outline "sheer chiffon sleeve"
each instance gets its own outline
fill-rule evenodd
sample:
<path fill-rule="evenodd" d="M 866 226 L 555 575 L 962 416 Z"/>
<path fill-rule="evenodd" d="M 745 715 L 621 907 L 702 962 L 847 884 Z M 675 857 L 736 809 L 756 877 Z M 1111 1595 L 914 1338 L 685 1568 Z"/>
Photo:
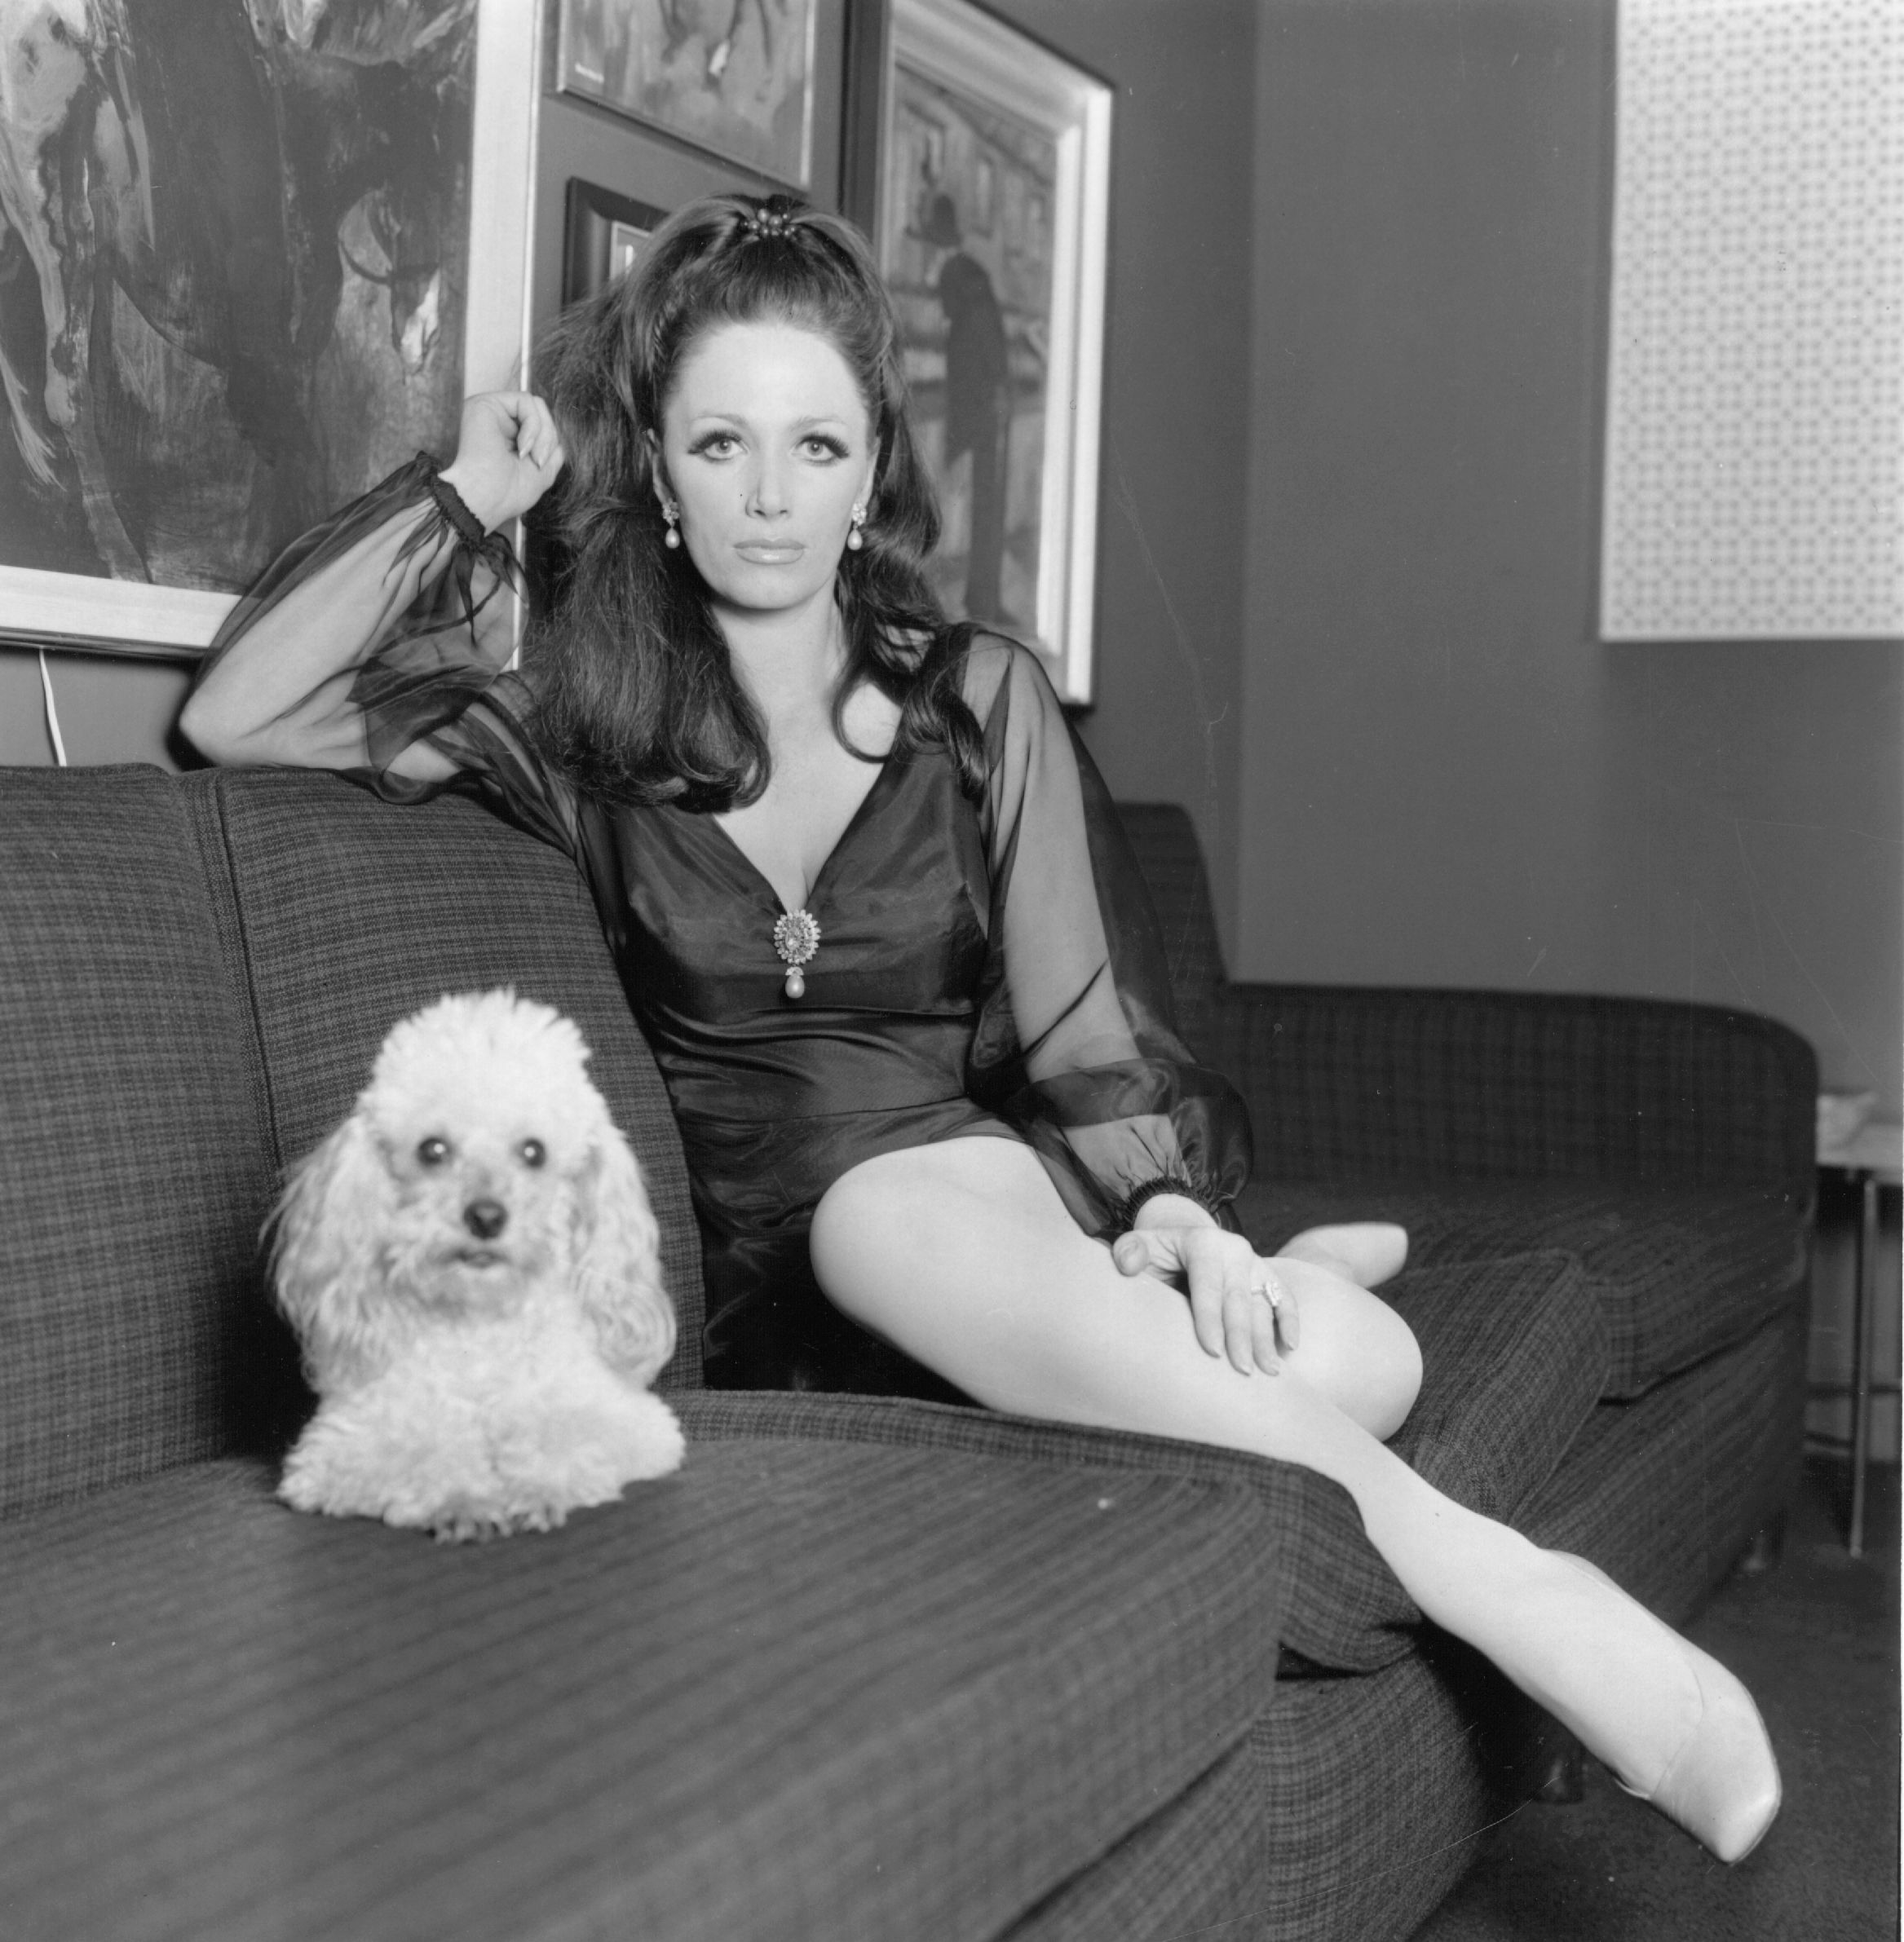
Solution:
<path fill-rule="evenodd" d="M 970 1076 L 972 1091 L 1020 1129 L 1041 1154 L 1072 1214 L 1089 1233 L 1107 1237 L 1125 1229 L 1142 1199 L 1160 1190 L 1187 1194 L 1233 1228 L 1232 1201 L 1247 1181 L 1252 1154 L 1246 1109 L 1227 1079 L 1198 1062 L 1174 1031 L 1167 966 L 1150 898 L 1106 790 L 1036 658 L 1023 647 L 985 638 L 968 656 L 965 692 L 984 727 L 988 785 L 982 810 L 991 885 L 990 951 Z"/>
<path fill-rule="evenodd" d="M 228 616 L 192 685 L 199 688 L 237 651 L 292 673 L 291 693 L 268 731 L 274 758 L 288 766 L 330 768 L 393 801 L 420 802 L 449 788 L 479 793 L 521 828 L 573 855 L 578 852 L 577 807 L 572 790 L 541 761 L 526 730 L 528 691 L 508 667 L 513 648 L 510 601 L 497 597 L 520 577 L 506 538 L 456 521 L 433 489 L 436 464 L 424 453 L 290 545 Z"/>

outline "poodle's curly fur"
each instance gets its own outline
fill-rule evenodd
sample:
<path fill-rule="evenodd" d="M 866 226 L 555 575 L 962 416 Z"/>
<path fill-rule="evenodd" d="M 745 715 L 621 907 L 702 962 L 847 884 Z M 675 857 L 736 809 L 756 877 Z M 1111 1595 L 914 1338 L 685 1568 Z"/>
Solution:
<path fill-rule="evenodd" d="M 454 1539 L 560 1525 L 569 1510 L 614 1501 L 627 1482 L 671 1472 L 683 1460 L 683 1441 L 673 1412 L 647 1388 L 674 1348 L 675 1315 L 660 1282 L 658 1234 L 634 1156 L 583 1070 L 589 1054 L 576 1026 L 552 1009 L 504 991 L 447 997 L 393 1027 L 350 1117 L 295 1169 L 275 1215 L 273 1263 L 279 1303 L 299 1336 L 320 1408 L 287 1459 L 279 1495 L 300 1510 L 369 1516 Z"/>

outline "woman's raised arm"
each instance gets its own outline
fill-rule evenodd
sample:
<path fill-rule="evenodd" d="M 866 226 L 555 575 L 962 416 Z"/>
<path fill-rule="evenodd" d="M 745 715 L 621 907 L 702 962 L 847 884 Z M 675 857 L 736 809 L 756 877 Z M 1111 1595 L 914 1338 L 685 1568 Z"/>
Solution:
<path fill-rule="evenodd" d="M 457 459 L 443 472 L 420 457 L 289 548 L 232 611 L 198 673 L 179 722 L 183 733 L 214 763 L 373 770 L 416 782 L 440 782 L 456 770 L 453 758 L 423 742 L 448 696 L 468 700 L 508 658 L 503 603 L 491 598 L 515 564 L 497 529 L 532 506 L 558 475 L 564 458 L 553 419 L 543 401 L 527 393 L 493 393 L 471 399 L 464 405 Z"/>

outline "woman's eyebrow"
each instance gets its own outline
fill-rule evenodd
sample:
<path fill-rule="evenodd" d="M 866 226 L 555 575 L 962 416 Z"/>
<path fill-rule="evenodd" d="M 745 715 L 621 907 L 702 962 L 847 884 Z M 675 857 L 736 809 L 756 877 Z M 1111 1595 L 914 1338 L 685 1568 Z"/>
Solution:
<path fill-rule="evenodd" d="M 716 421 L 743 426 L 750 426 L 754 422 L 745 413 L 715 408 L 708 408 L 690 414 L 690 426 L 699 426 L 709 421 Z M 801 430 L 819 426 L 843 427 L 850 422 L 844 414 L 822 413 L 805 415 L 789 422 L 790 430 Z"/>

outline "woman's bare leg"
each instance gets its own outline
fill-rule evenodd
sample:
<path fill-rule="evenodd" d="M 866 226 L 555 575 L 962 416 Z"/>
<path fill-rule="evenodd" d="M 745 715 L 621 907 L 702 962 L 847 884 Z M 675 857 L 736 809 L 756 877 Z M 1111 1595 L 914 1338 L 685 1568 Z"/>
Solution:
<path fill-rule="evenodd" d="M 1248 1450 L 1314 1468 L 1350 1490 L 1372 1542 L 1427 1616 L 1476 1647 L 1573 1730 L 1633 1789 L 1652 1796 L 1723 1857 L 1744 1850 L 1776 1803 L 1777 1771 L 1743 1688 L 1614 1588 L 1437 1492 L 1363 1427 L 1393 1414 L 1395 1368 L 1379 1366 L 1393 1345 L 1375 1317 L 1382 1304 L 1311 1261 L 1282 1264 L 1302 1304 L 1301 1346 L 1284 1357 L 1279 1374 L 1244 1375 L 1198 1345 L 1184 1298 L 1150 1275 L 1127 1277 L 1072 1222 L 1031 1150 L 1010 1141 L 974 1137 L 878 1157 L 846 1174 L 823 1199 L 812 1229 L 813 1263 L 823 1288 L 846 1312 L 992 1408 L 1049 1419 L 1116 1427 Z M 1685 1812 L 1675 1803 L 1690 1749 L 1724 1732 L 1725 1797 Z M 1376 1365 L 1375 1394 L 1358 1390 L 1358 1351 Z"/>

